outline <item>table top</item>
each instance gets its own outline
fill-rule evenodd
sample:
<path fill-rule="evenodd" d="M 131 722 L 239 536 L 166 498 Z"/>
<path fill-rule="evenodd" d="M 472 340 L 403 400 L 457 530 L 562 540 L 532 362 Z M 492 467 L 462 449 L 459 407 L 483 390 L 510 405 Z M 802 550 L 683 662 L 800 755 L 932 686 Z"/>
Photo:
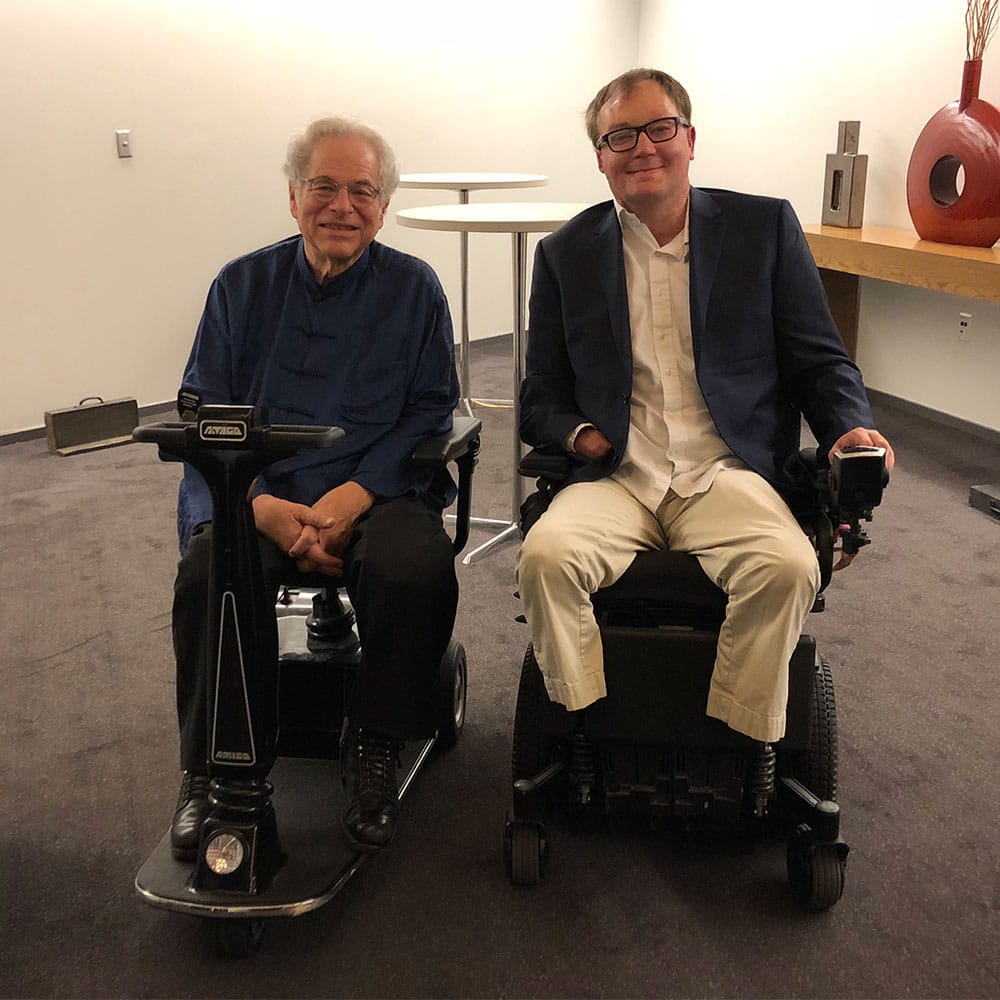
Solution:
<path fill-rule="evenodd" d="M 850 229 L 821 225 L 805 225 L 803 229 L 816 263 L 820 268 L 994 302 L 1000 302 L 1000 249 L 969 247 L 921 240 L 915 231 L 867 225 Z"/>
<path fill-rule="evenodd" d="M 401 226 L 409 228 L 461 232 L 531 233 L 550 232 L 558 228 L 565 222 L 590 206 L 590 203 L 548 202 L 528 203 L 498 202 L 454 205 L 437 205 L 399 211 L 395 217 Z"/>
<path fill-rule="evenodd" d="M 538 174 L 518 173 L 462 172 L 439 172 L 437 173 L 405 173 L 400 176 L 399 186 L 403 188 L 426 188 L 457 190 L 475 190 L 532 187 L 545 186 L 549 180 L 547 176 Z"/>

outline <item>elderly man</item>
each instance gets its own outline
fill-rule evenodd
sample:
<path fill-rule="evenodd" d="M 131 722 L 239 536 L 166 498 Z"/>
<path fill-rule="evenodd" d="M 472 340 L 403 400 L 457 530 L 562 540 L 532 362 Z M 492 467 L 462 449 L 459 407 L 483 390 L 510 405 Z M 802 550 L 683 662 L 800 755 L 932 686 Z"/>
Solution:
<path fill-rule="evenodd" d="M 332 117 L 316 121 L 290 143 L 285 167 L 291 212 L 300 233 L 227 263 L 211 286 L 182 384 L 205 403 L 242 403 L 263 406 L 271 423 L 338 425 L 348 433 L 339 445 L 278 463 L 255 482 L 252 501 L 266 580 L 274 588 L 291 566 L 344 581 L 357 614 L 364 655 L 348 708 L 349 726 L 341 757 L 348 802 L 343 825 L 358 848 L 376 851 L 392 840 L 398 815 L 397 755 L 403 741 L 432 735 L 434 675 L 451 635 L 458 598 L 453 553 L 440 513 L 455 491 L 449 477 L 410 466 L 408 459 L 418 441 L 449 430 L 458 395 L 450 314 L 440 283 L 428 264 L 374 241 L 399 178 L 393 151 L 377 133 L 361 124 Z M 211 503 L 204 480 L 188 466 L 179 492 L 178 525 L 182 555 L 175 587 L 173 625 L 183 781 L 171 829 L 172 848 L 177 859 L 193 858 L 207 812 L 205 615 Z"/>
<path fill-rule="evenodd" d="M 640 550 L 667 547 L 692 554 L 729 597 L 706 708 L 707 714 L 758 741 L 774 741 L 784 735 L 788 661 L 820 583 L 816 557 L 792 512 L 805 495 L 797 464 L 800 418 L 804 414 L 824 453 L 852 444 L 884 446 L 891 466 L 889 443 L 875 430 L 863 383 L 835 328 L 814 262 L 789 204 L 782 200 L 691 187 L 688 174 L 696 143 L 688 94 L 676 80 L 659 70 L 639 69 L 624 74 L 598 91 L 586 114 L 587 131 L 614 200 L 592 207 L 540 243 L 535 256 L 525 378 L 521 391 L 521 435 L 526 444 L 561 446 L 575 459 L 571 477 L 527 536 L 519 557 L 518 584 L 549 697 L 575 711 L 606 695 L 601 640 L 588 595 L 620 578 Z"/>

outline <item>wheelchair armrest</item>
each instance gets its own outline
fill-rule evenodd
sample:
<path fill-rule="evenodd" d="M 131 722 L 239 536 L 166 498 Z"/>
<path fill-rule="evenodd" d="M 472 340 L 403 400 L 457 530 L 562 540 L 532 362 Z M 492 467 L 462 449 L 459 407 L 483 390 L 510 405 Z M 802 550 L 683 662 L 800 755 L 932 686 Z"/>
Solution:
<path fill-rule="evenodd" d="M 482 424 L 478 419 L 464 416 L 454 416 L 452 429 L 445 433 L 425 440 L 419 443 L 413 452 L 412 459 L 418 465 L 443 466 L 467 453 L 480 434 Z"/>
<path fill-rule="evenodd" d="M 819 451 L 817 447 L 800 448 L 799 455 L 799 460 L 808 477 L 811 484 L 818 489 L 825 484 L 825 477 L 829 467 L 825 460 L 821 462 Z"/>
<path fill-rule="evenodd" d="M 518 473 L 522 476 L 536 479 L 536 490 L 525 498 L 519 509 L 519 524 L 523 538 L 548 506 L 559 485 L 569 477 L 572 465 L 572 459 L 565 451 L 554 446 L 543 446 L 530 449 L 518 462 Z"/>
<path fill-rule="evenodd" d="M 518 469 L 519 474 L 526 477 L 547 479 L 551 482 L 563 482 L 569 475 L 572 464 L 572 459 L 566 452 L 561 449 L 550 446 L 533 448 L 520 458 Z"/>

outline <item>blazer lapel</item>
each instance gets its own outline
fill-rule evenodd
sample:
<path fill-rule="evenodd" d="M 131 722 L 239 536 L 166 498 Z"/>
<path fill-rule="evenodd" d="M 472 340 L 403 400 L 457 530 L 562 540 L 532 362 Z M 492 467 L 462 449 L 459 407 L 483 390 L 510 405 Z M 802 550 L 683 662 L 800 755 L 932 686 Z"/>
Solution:
<path fill-rule="evenodd" d="M 689 235 L 690 275 L 690 307 L 693 345 L 695 360 L 699 358 L 702 339 L 704 334 L 708 307 L 720 255 L 725 227 L 721 212 L 713 198 L 705 191 L 692 187 L 690 193 Z"/>
<path fill-rule="evenodd" d="M 630 325 L 621 229 L 613 201 L 608 203 L 608 213 L 593 230 L 593 251 L 597 269 L 607 305 L 610 323 L 615 346 L 623 363 L 630 373 L 632 361 Z"/>

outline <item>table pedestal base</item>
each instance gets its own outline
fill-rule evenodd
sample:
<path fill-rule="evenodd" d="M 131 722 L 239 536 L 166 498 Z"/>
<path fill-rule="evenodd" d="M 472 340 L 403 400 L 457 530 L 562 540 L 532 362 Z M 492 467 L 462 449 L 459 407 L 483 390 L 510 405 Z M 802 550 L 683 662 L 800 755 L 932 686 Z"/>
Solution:
<path fill-rule="evenodd" d="M 485 522 L 497 526 L 504 526 L 504 530 L 476 548 L 467 553 L 462 560 L 463 565 L 470 565 L 480 557 L 487 555 L 493 550 L 504 544 L 511 542 L 521 542 L 520 524 L 505 522 L 501 520 L 479 519 L 473 518 L 474 524 L 477 520 L 481 523 Z"/>
<path fill-rule="evenodd" d="M 494 528 L 502 528 L 503 530 L 482 544 L 468 552 L 462 559 L 463 565 L 470 565 L 479 558 L 488 554 L 494 549 L 509 542 L 520 541 L 520 525 L 501 519 L 478 517 L 470 517 L 470 523 L 473 527 Z M 444 515 L 447 521 L 455 521 L 455 515 Z"/>
<path fill-rule="evenodd" d="M 550 232 L 589 206 L 585 203 L 499 203 L 475 206 L 468 204 L 467 193 L 460 191 L 460 204 L 456 206 L 432 206 L 427 208 L 402 211 L 396 217 L 406 227 L 458 231 L 462 234 L 462 323 L 459 363 L 461 407 L 471 414 L 472 403 L 512 406 L 513 412 L 512 501 L 510 521 L 473 517 L 470 522 L 474 526 L 501 527 L 498 534 L 466 555 L 462 564 L 469 564 L 503 544 L 520 539 L 520 510 L 524 497 L 524 484 L 518 470 L 522 451 L 519 435 L 519 392 L 525 372 L 527 260 L 527 234 Z M 471 399 L 469 385 L 469 343 L 467 321 L 467 233 L 472 232 L 508 232 L 512 237 L 513 331 L 513 399 L 500 401 Z"/>

